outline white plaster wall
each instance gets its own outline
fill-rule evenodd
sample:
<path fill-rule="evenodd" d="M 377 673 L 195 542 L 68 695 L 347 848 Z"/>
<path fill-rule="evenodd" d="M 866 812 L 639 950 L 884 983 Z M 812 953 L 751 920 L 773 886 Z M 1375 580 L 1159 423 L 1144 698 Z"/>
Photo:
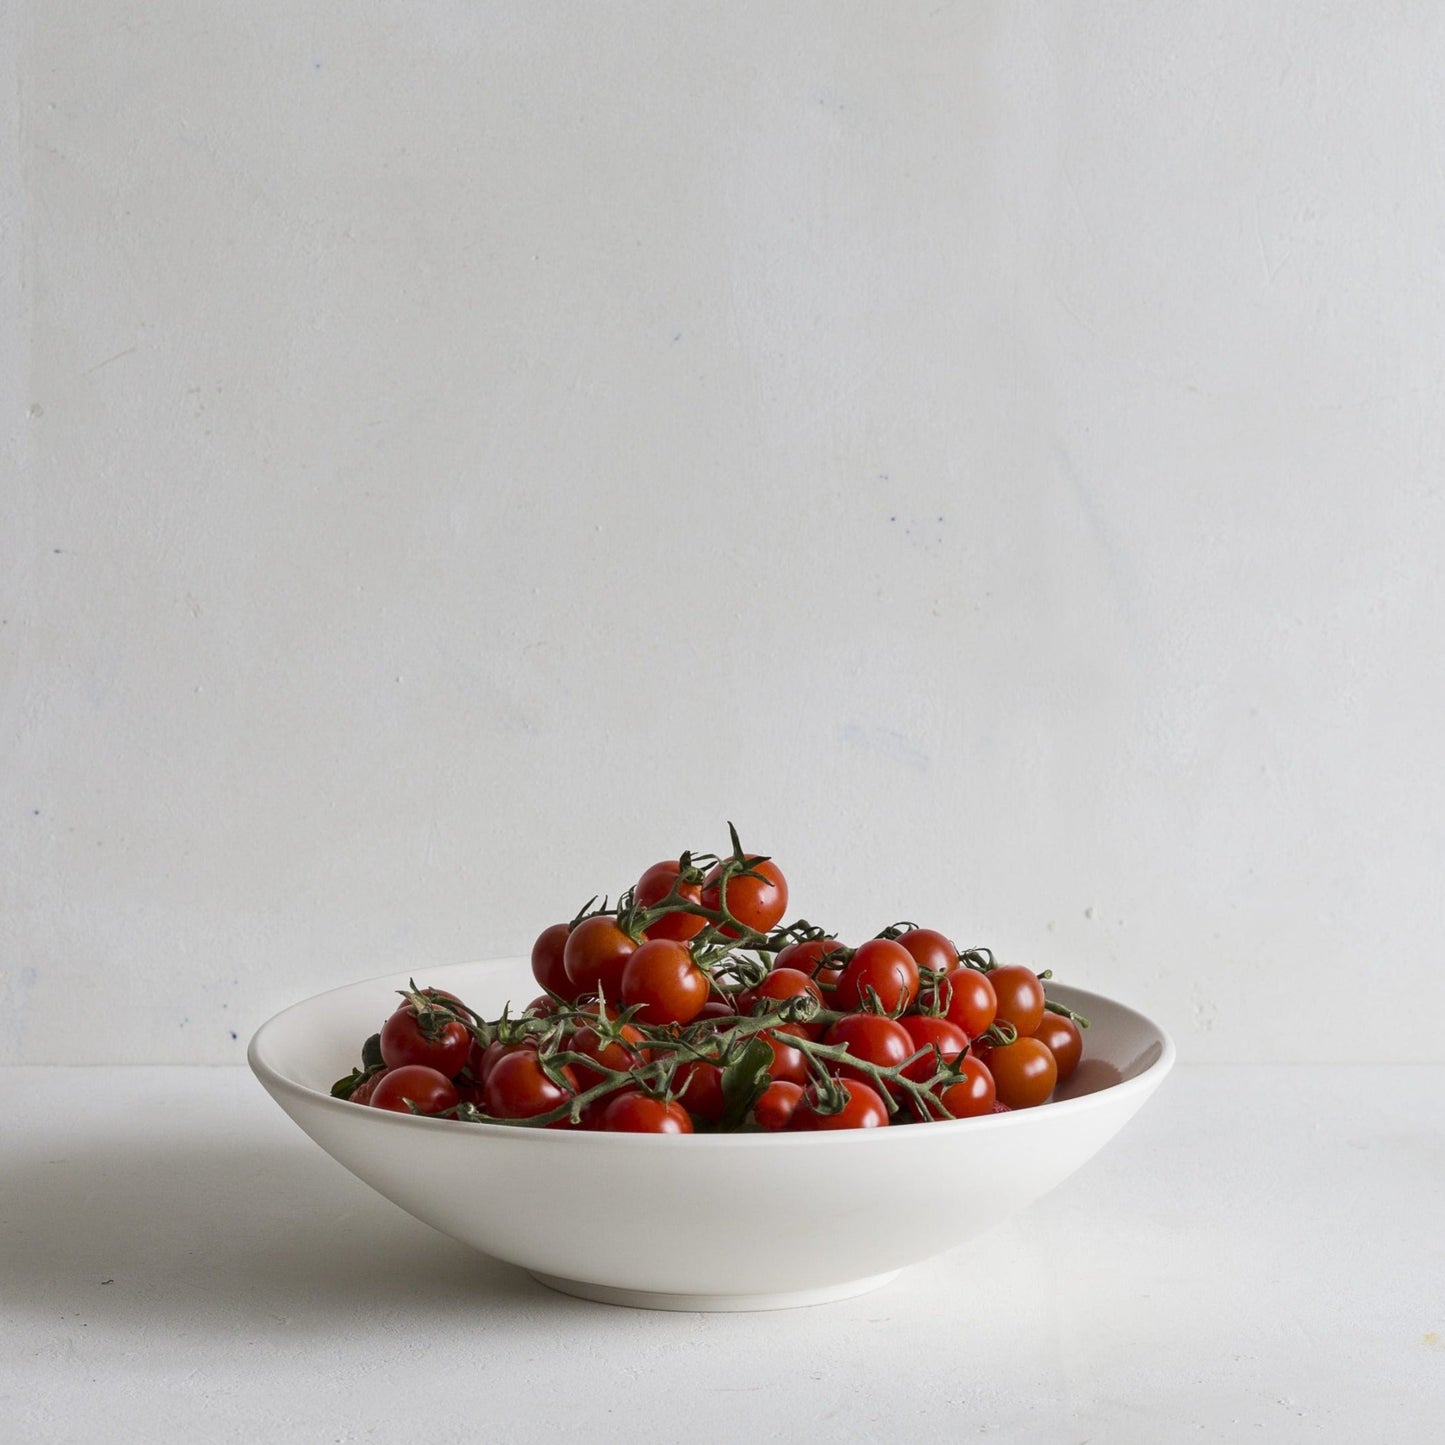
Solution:
<path fill-rule="evenodd" d="M 157 0 L 15 0 L 0 8 L 3 439 L 0 503 L 0 1061 L 236 1061 L 257 1022 L 299 995 L 371 973 L 524 949 L 539 928 L 680 846 L 720 846 L 728 817 L 786 867 L 800 911 L 854 936 L 907 915 L 1156 1012 L 1194 1059 L 1442 1058 L 1445 788 L 1440 746 L 1445 347 L 1445 11 L 1427 4 L 467 3 Z"/>

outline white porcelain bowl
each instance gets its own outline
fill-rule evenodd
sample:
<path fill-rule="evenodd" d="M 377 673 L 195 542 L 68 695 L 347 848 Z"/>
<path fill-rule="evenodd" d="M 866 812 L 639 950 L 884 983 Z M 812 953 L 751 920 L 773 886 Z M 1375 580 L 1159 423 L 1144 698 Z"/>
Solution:
<path fill-rule="evenodd" d="M 304 1131 L 351 1172 L 414 1216 L 461 1242 L 522 1267 L 553 1288 L 611 1303 L 689 1310 L 765 1309 L 817 1303 L 860 1293 L 990 1227 L 1062 1182 L 1107 1142 L 1153 1093 L 1173 1065 L 1174 1045 L 1162 1029 L 1133 1010 L 1087 991 L 1049 984 L 1050 996 L 1089 1017 L 1084 1060 L 1057 1100 L 1035 1110 L 889 1129 L 809 1133 L 670 1136 L 551 1131 L 401 1115 L 332 1099 L 328 1087 L 358 1060 L 362 1041 L 379 1028 L 408 979 L 402 975 L 342 987 L 296 1004 L 260 1027 L 247 1057 L 261 1083 Z M 509 1000 L 525 1004 L 537 991 L 526 959 L 508 959 L 428 969 L 418 984 L 447 988 L 490 1017 Z M 927 1199 L 954 1201 L 951 1208 L 919 1207 Z"/>

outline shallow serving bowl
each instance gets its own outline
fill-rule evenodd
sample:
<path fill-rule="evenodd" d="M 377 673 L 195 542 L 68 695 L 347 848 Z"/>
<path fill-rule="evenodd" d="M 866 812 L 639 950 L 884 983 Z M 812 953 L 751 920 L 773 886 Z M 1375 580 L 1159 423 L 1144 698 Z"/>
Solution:
<path fill-rule="evenodd" d="M 1174 1046 L 1163 1029 L 1131 1009 L 1093 993 L 1049 983 L 1049 996 L 1089 1017 L 1084 1061 L 1055 1101 L 1035 1109 L 974 1119 L 884 1129 L 811 1133 L 670 1136 L 553 1131 L 401 1115 L 332 1099 L 327 1090 L 359 1060 L 361 1045 L 392 1010 L 408 977 L 401 975 L 344 986 L 292 1006 L 262 1026 L 249 1044 L 248 1062 L 269 1093 L 309 1136 L 351 1172 L 414 1216 L 463 1243 L 524 1268 L 552 1288 L 611 1303 L 691 1310 L 762 1309 L 817 1303 L 860 1293 L 990 1227 L 1062 1182 L 1104 1145 L 1153 1093 L 1173 1065 Z M 429 969 L 418 984 L 448 988 L 490 1018 L 510 1000 L 520 1007 L 538 991 L 526 959 L 506 959 Z M 919 1208 L 920 1199 L 954 1200 L 950 1209 Z"/>

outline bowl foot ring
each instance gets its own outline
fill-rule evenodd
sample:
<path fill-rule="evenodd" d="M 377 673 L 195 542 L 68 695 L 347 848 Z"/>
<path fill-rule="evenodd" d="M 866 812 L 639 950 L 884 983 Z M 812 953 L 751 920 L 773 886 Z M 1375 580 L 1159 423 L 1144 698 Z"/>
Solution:
<path fill-rule="evenodd" d="M 736 1312 L 787 1309 L 827 1303 L 867 1293 L 895 1279 L 900 1271 L 895 1270 L 820 1288 L 772 1293 L 737 1294 L 657 1292 L 617 1287 L 529 1271 L 533 1279 L 555 1291 L 601 1303 L 624 1307 L 691 1312 Z"/>

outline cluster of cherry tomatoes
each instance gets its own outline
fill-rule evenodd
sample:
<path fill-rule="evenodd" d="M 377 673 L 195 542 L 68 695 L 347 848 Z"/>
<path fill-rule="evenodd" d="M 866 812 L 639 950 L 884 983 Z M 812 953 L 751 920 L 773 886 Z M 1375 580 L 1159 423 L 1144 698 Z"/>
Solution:
<path fill-rule="evenodd" d="M 488 1021 L 444 990 L 414 988 L 363 1050 L 362 1066 L 333 1086 L 333 1095 L 381 1109 L 551 1128 L 670 1133 L 860 1128 L 964 1118 L 1041 1105 L 1080 1063 L 1083 1019 L 1047 999 L 1040 977 L 1024 966 L 998 964 L 987 949 L 958 950 L 942 932 L 900 923 L 852 948 L 802 919 L 786 925 L 787 881 L 772 859 L 744 852 L 734 830 L 730 855 L 684 855 L 652 866 L 612 907 L 592 901 L 573 921 L 546 927 L 532 948 L 532 970 L 544 992 L 521 1013 Z"/>

